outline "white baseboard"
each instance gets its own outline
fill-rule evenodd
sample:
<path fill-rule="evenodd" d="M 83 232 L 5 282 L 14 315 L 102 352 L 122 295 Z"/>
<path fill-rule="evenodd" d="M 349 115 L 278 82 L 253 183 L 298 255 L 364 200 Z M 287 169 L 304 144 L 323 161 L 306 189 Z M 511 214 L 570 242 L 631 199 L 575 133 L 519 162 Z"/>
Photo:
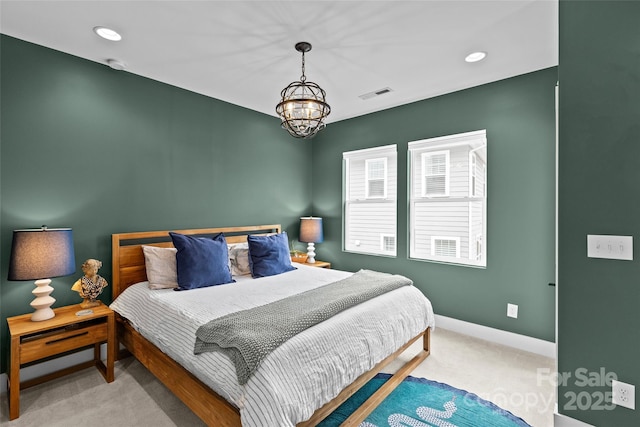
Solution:
<path fill-rule="evenodd" d="M 442 327 L 442 328 L 463 334 L 472 336 L 489 341 L 537 354 L 551 358 L 556 359 L 556 344 L 552 342 L 493 328 L 472 323 L 440 315 L 436 315 L 436 328 Z"/>
<path fill-rule="evenodd" d="M 554 427 L 594 427 L 594 426 L 564 415 L 556 413 L 554 413 Z"/>
<path fill-rule="evenodd" d="M 20 371 L 20 378 L 21 382 L 33 379 L 78 364 L 93 360 L 93 347 L 82 351 L 23 368 Z M 7 383 L 8 377 L 6 373 L 0 374 L 0 393 L 7 393 Z M 101 357 L 104 361 L 106 358 L 106 344 L 101 345 Z"/>

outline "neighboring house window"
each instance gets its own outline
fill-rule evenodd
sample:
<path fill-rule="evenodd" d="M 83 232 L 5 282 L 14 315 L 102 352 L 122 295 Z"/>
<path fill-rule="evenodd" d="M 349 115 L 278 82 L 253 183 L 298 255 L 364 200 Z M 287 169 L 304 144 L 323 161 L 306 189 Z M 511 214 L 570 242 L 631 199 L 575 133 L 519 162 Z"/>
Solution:
<path fill-rule="evenodd" d="M 440 236 L 431 236 L 431 254 L 434 256 L 460 258 L 460 237 L 451 238 Z"/>
<path fill-rule="evenodd" d="M 481 159 L 479 160 L 477 152 L 471 152 L 470 157 L 470 195 L 472 198 L 485 193 L 484 184 L 485 186 L 486 164 Z"/>
<path fill-rule="evenodd" d="M 477 170 L 477 156 L 475 152 L 470 153 L 470 172 L 469 174 L 471 182 L 470 183 L 470 196 L 475 198 L 476 194 L 477 176 L 476 178 Z"/>
<path fill-rule="evenodd" d="M 390 253 L 395 254 L 395 236 L 393 235 L 381 235 L 381 250 L 386 253 Z"/>
<path fill-rule="evenodd" d="M 486 130 L 410 142 L 408 146 L 409 150 L 409 237 L 410 241 L 409 254 L 410 258 L 486 267 L 486 252 L 487 248 L 486 229 L 486 195 L 487 149 Z"/>
<path fill-rule="evenodd" d="M 343 220 L 343 247 L 344 251 L 380 255 L 396 256 L 396 247 L 395 243 L 397 216 L 397 149 L 395 144 L 386 146 L 347 152 L 343 153 L 343 189 L 344 193 Z"/>
<path fill-rule="evenodd" d="M 380 158 L 378 159 L 368 159 L 365 161 L 366 191 L 366 198 L 382 198 L 386 197 L 387 187 L 387 158 Z"/>
<path fill-rule="evenodd" d="M 449 150 L 445 151 L 422 153 L 422 171 L 423 177 L 422 192 L 422 196 L 427 197 L 437 197 L 448 196 L 449 190 Z"/>
<path fill-rule="evenodd" d="M 482 235 L 480 234 L 479 233 L 476 237 L 476 260 L 480 260 L 482 256 L 483 252 L 482 245 Z"/>

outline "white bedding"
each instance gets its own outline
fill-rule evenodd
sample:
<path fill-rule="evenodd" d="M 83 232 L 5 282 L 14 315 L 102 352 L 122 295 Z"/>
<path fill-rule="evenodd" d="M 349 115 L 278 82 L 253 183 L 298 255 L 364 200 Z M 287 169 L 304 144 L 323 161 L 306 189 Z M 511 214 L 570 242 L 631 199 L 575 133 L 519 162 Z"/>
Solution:
<path fill-rule="evenodd" d="M 226 356 L 216 352 L 194 355 L 195 332 L 200 325 L 231 312 L 254 307 L 348 277 L 353 273 L 295 264 L 297 270 L 265 278 L 235 277 L 237 283 L 177 292 L 170 289 L 150 290 L 145 282 L 131 286 L 109 306 L 131 322 L 142 335 L 191 372 L 220 395 L 239 408 L 243 427 L 292 426 L 309 418 L 315 410 L 335 397 L 342 389 L 424 329 L 435 326 L 432 305 L 416 287 L 406 286 L 351 308 L 295 336 L 270 354 L 245 386 L 238 385 L 233 364 Z"/>

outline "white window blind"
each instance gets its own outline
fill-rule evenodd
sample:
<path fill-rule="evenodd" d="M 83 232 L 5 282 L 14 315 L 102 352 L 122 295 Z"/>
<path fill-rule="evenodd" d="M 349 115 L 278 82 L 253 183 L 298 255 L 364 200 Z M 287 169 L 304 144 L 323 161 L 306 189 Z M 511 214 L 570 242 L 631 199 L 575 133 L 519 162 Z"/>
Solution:
<path fill-rule="evenodd" d="M 409 153 L 409 254 L 410 258 L 486 267 L 487 258 L 486 219 L 486 203 L 487 147 L 486 130 L 415 141 L 408 143 Z"/>
<path fill-rule="evenodd" d="M 397 218 L 397 149 L 395 144 L 386 146 L 347 152 L 343 153 L 343 191 L 344 195 L 343 232 L 343 247 L 344 251 L 380 255 L 396 256 L 395 242 Z"/>

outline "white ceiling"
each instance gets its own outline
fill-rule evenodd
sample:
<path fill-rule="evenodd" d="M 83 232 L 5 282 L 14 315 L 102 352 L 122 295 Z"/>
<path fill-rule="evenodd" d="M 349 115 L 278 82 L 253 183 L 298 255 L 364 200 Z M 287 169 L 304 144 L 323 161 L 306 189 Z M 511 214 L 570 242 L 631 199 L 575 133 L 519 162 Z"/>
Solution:
<path fill-rule="evenodd" d="M 301 76 L 301 55 L 293 48 L 297 41 L 309 41 L 314 47 L 306 56 L 306 77 L 326 90 L 332 110 L 328 122 L 333 122 L 557 65 L 558 61 L 558 0 L 379 1 L 54 1 L 1 0 L 0 5 L 0 32 L 11 36 L 104 64 L 110 58 L 124 62 L 130 72 L 274 116 L 281 89 Z M 91 30 L 96 26 L 109 26 L 122 34 L 123 41 L 111 42 L 100 38 Z M 488 52 L 487 58 L 479 63 L 468 64 L 463 60 L 467 54 L 479 50 Z M 390 86 L 393 92 L 364 101 L 358 96 Z"/>

